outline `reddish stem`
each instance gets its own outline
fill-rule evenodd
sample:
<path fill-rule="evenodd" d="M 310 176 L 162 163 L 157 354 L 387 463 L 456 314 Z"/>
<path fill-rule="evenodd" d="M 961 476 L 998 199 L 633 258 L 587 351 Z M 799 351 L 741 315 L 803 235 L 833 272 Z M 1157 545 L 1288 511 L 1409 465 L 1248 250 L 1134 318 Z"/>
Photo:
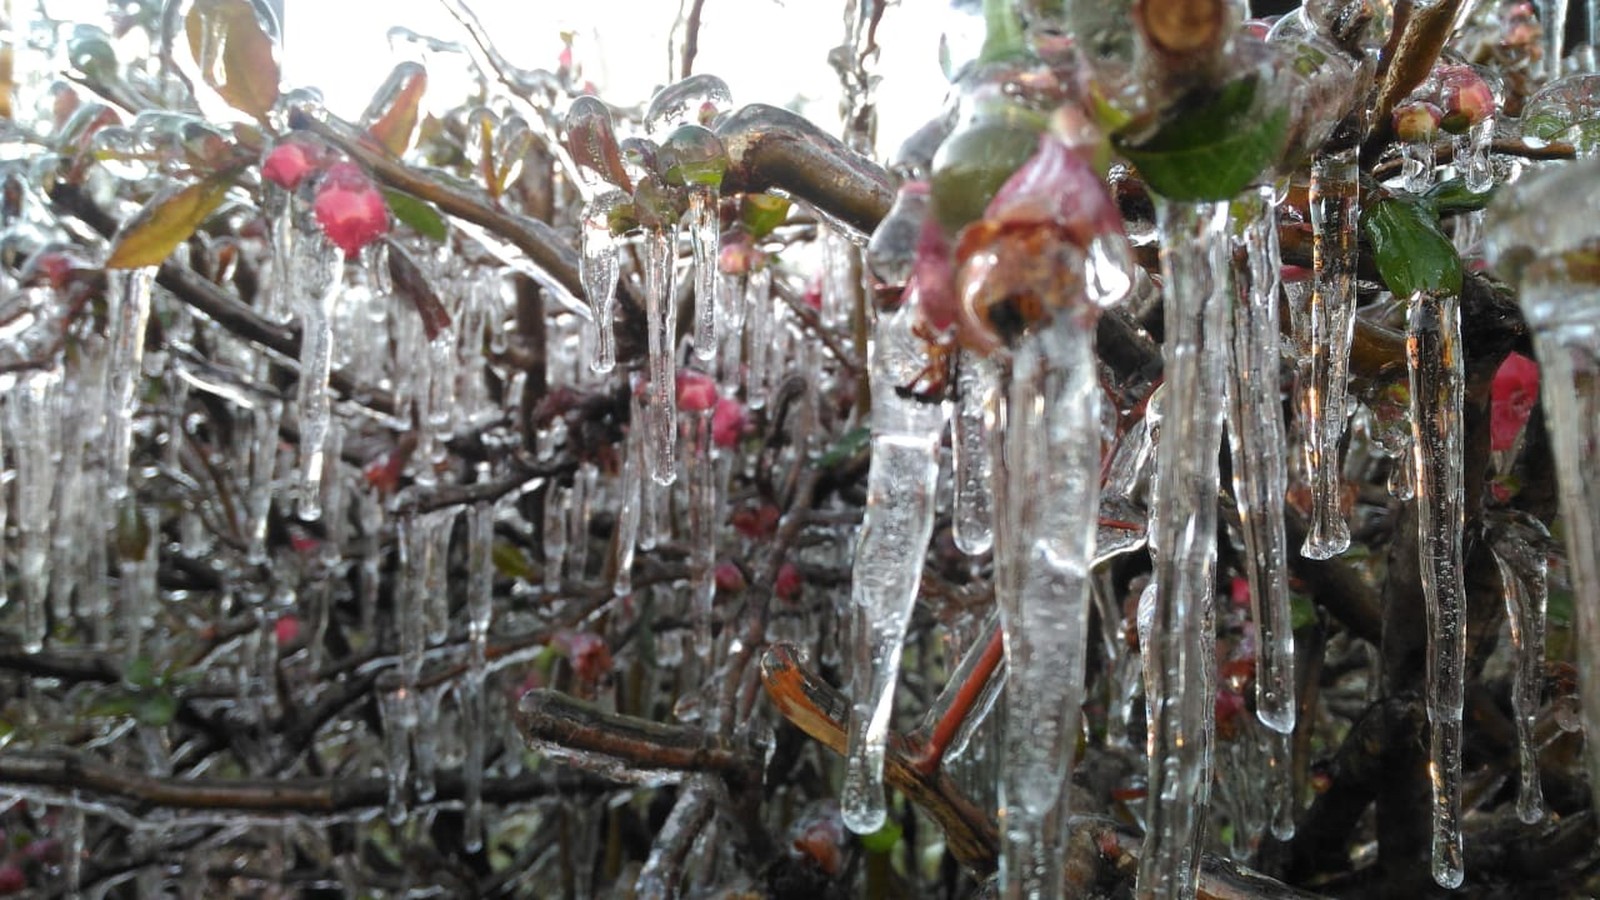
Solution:
<path fill-rule="evenodd" d="M 909 753 L 908 764 L 921 775 L 930 776 L 937 772 L 945 755 L 1003 660 L 1003 641 L 997 618 L 990 618 L 986 624 L 986 634 L 968 652 L 952 680 L 930 711 L 931 727 L 925 724 L 907 738 Z"/>

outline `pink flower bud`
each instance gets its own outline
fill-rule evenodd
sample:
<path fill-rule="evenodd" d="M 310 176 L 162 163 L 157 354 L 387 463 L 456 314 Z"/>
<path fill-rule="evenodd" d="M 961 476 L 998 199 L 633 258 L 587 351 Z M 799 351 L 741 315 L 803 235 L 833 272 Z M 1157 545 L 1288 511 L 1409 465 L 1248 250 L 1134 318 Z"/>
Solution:
<path fill-rule="evenodd" d="M 803 578 L 797 567 L 792 562 L 784 562 L 779 570 L 774 581 L 774 593 L 781 600 L 792 603 L 798 599 L 803 586 Z"/>
<path fill-rule="evenodd" d="M 716 588 L 719 593 L 735 594 L 743 591 L 747 586 L 747 582 L 743 572 L 734 562 L 724 560 L 716 565 L 715 572 L 715 580 Z"/>
<path fill-rule="evenodd" d="M 1393 126 L 1396 136 L 1401 140 L 1411 142 L 1431 142 L 1436 134 L 1443 116 L 1442 111 L 1435 104 L 1425 101 L 1411 101 L 1397 106 L 1393 114 Z"/>
<path fill-rule="evenodd" d="M 677 373 L 676 386 L 678 410 L 691 413 L 711 410 L 716 406 L 718 399 L 717 385 L 714 379 L 707 375 L 693 370 L 682 370 Z"/>
<path fill-rule="evenodd" d="M 1534 361 L 1518 353 L 1511 353 L 1504 361 L 1497 371 L 1491 383 L 1491 450 L 1502 451 L 1511 449 L 1530 416 L 1538 397 L 1539 381 L 1539 369 Z"/>
<path fill-rule="evenodd" d="M 730 398 L 719 398 L 713 415 L 712 428 L 712 438 L 715 445 L 724 448 L 735 447 L 748 430 L 748 415 L 744 404 Z"/>
<path fill-rule="evenodd" d="M 1493 91 L 1485 80 L 1472 67 L 1464 65 L 1442 66 L 1438 72 L 1441 102 L 1444 114 L 1439 124 L 1444 130 L 1453 134 L 1463 133 L 1493 115 L 1496 107 Z"/>
<path fill-rule="evenodd" d="M 287 190 L 295 190 L 302 182 L 318 166 L 310 150 L 305 144 L 292 141 L 287 141 L 277 145 L 268 155 L 262 167 L 262 176 Z"/>
<path fill-rule="evenodd" d="M 364 247 L 389 231 L 388 211 L 382 196 L 366 173 L 353 163 L 339 162 L 328 169 L 319 185 L 314 203 L 314 215 L 327 237 L 348 256 L 354 255 Z"/>

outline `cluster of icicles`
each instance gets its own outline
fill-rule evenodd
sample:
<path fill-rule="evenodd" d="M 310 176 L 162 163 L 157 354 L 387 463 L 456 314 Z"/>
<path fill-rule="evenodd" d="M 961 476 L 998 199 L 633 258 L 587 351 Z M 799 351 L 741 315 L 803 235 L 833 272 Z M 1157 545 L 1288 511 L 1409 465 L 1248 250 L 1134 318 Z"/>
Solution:
<path fill-rule="evenodd" d="M 1092 604 L 1117 611 L 1095 574 L 1112 556 L 1148 549 L 1156 565 L 1138 608 L 1142 677 L 1149 719 L 1147 835 L 1139 872 L 1142 895 L 1192 897 L 1206 831 L 1212 778 L 1218 453 L 1227 433 L 1257 641 L 1256 705 L 1267 780 L 1262 821 L 1281 839 L 1294 829 L 1287 737 L 1295 727 L 1294 665 L 1283 502 L 1289 476 L 1280 396 L 1280 293 L 1289 298 L 1304 452 L 1315 512 L 1303 554 L 1326 559 L 1350 543 L 1338 506 L 1350 343 L 1355 316 L 1356 157 L 1349 148 L 1320 152 L 1312 165 L 1311 212 L 1317 263 L 1308 281 L 1282 281 L 1275 188 L 1267 182 L 1226 203 L 1157 202 L 1165 310 L 1164 385 L 1145 416 L 1106 449 L 1093 330 L 1097 311 L 1151 286 L 1119 230 L 1104 229 L 1059 261 L 1060 309 L 996 354 L 958 353 L 954 402 L 932 402 L 902 390 L 929 370 L 916 296 L 876 317 L 869 347 L 872 457 L 865 514 L 852 568 L 853 702 L 842 810 L 851 829 L 871 833 L 884 823 L 883 765 L 900 657 L 939 503 L 941 445 L 951 429 L 954 542 L 974 557 L 991 551 L 1008 668 L 1001 815 L 1006 896 L 1058 896 Z M 374 618 L 387 528 L 400 547 L 400 665 L 381 685 L 391 819 L 432 796 L 440 704 L 422 678 L 424 658 L 450 635 L 446 559 L 458 517 L 467 517 L 469 672 L 454 689 L 464 727 L 468 844 L 482 840 L 482 804 L 496 500 L 425 508 L 451 439 L 479 431 L 499 414 L 481 379 L 486 353 L 502 353 L 509 310 L 502 279 L 469 277 L 464 264 L 416 247 L 427 281 L 439 286 L 452 323 L 430 336 L 415 316 L 396 314 L 384 259 L 349 267 L 294 197 L 267 187 L 271 250 L 265 317 L 300 324 L 304 338 L 297 398 L 271 388 L 272 359 L 170 304 L 166 359 L 142 359 L 155 270 L 112 275 L 110 334 L 83 342 L 70 361 L 6 376 L 3 429 L 15 489 L 0 495 L 0 525 L 9 514 L 24 646 L 43 647 L 48 622 L 90 622 L 93 642 L 108 643 L 115 622 L 129 659 L 151 654 L 159 535 L 145 513 L 125 501 L 147 475 L 128 471 L 143 372 L 161 378 L 172 411 L 191 390 L 222 396 L 239 410 L 228 469 L 239 484 L 233 522 L 220 526 L 202 509 L 182 520 L 183 555 L 205 555 L 217 530 L 242 535 L 251 565 L 274 564 L 274 588 L 237 598 L 265 623 L 297 601 L 315 630 L 329 609 L 332 569 L 352 563 L 364 621 Z M 734 458 L 712 440 L 718 395 L 763 406 L 789 369 L 823 370 L 818 347 L 797 335 L 770 268 L 718 275 L 721 145 L 708 127 L 732 102 L 720 80 L 700 75 L 664 90 L 609 165 L 610 113 L 598 101 L 579 99 L 567 115 L 569 143 L 583 197 L 581 271 L 589 322 L 565 315 L 553 329 L 551 381 L 593 385 L 617 364 L 612 326 L 627 240 L 613 233 L 623 206 L 638 224 L 648 353 L 617 478 L 582 463 L 570 485 L 550 485 L 545 507 L 543 588 L 552 593 L 588 571 L 589 519 L 597 508 L 617 510 L 613 593 L 632 594 L 632 554 L 670 539 L 674 500 L 687 515 L 693 650 L 711 655 L 718 544 Z M 1424 293 L 1408 299 L 1409 425 L 1382 437 L 1402 461 L 1396 492 L 1417 497 L 1430 641 L 1428 685 L 1436 879 L 1449 887 L 1461 882 L 1462 530 L 1460 329 L 1454 297 Z M 1493 531 L 1519 656 L 1515 698 L 1523 764 L 1518 813 L 1530 822 L 1542 814 L 1530 726 L 1538 701 L 1548 536 L 1533 520 L 1507 519 Z M 355 384 L 391 384 L 393 425 L 416 434 L 410 496 L 387 500 L 342 461 L 356 402 L 339 414 L 327 384 L 335 367 Z M 1578 592 L 1592 601 L 1600 587 L 1592 463 L 1563 448 L 1595 447 L 1596 438 L 1563 431 L 1596 423 L 1595 398 L 1550 391 Z M 917 167 L 870 248 L 871 268 L 909 281 L 928 198 Z M 282 473 L 292 471 L 300 519 L 324 523 L 312 558 L 269 560 L 268 520 Z M 1591 338 L 1553 312 L 1539 324 L 1547 384 L 1566 385 L 1597 366 Z M 676 371 L 679 235 L 688 237 L 694 275 L 691 353 L 712 383 L 710 399 Z M 845 322 L 861 248 L 831 233 L 819 320 L 828 328 Z M 275 705 L 276 629 L 262 626 L 241 658 L 240 683 L 264 686 L 254 704 Z M 1470 135 L 1456 156 L 1479 190 L 1491 125 Z M 999 250 L 963 275 L 974 295 L 1011 274 Z M 224 373 L 191 346 L 202 328 L 243 377 Z M 47 285 L 22 292 L 31 317 L 65 306 Z M 815 407 L 790 422 L 801 453 L 816 449 Z M 47 228 L 47 215 L 7 209 L 6 232 Z M 127 506 L 108 543 L 94 496 Z M 48 327 L 14 329 L 17 353 L 33 358 Z M 687 198 L 683 215 L 650 214 L 652 201 L 675 190 Z M 1528 275 L 1550 305 L 1569 308 L 1547 271 Z M 1424 188 L 1435 167 L 1408 154 L 1407 188 Z M 1317 41 L 1316 28 L 1287 18 L 1281 40 Z M 278 459 L 283 428 L 298 434 L 298 460 Z M 551 455 L 566 442 L 558 420 L 540 440 Z M 1585 725 L 1600 731 L 1600 705 L 1586 698 Z M 473 484 L 488 485 L 503 474 L 482 463 Z M 81 577 L 116 566 L 115 599 L 104 579 Z M 15 171 L 18 196 L 46 205 Z M 156 426 L 178 436 L 187 427 L 177 416 Z M 1594 611 L 1582 605 L 1580 624 L 1592 636 Z M 573 135 L 602 136 L 588 150 Z M 1326 76 L 1358 82 L 1354 69 Z"/>

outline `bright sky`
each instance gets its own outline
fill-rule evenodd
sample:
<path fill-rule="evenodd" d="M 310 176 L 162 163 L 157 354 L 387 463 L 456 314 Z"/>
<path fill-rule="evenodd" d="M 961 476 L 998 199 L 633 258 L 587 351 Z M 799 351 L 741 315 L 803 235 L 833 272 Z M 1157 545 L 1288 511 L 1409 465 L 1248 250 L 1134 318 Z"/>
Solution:
<path fill-rule="evenodd" d="M 715 73 L 730 83 L 736 104 L 762 102 L 794 108 L 837 133 L 839 80 L 827 63 L 828 50 L 844 41 L 843 0 L 705 0 L 695 71 Z M 554 68 L 562 46 L 560 32 L 575 31 L 575 60 L 606 100 L 621 105 L 646 102 L 656 86 L 672 81 L 667 58 L 668 36 L 680 9 L 676 0 L 469 0 L 506 57 L 521 68 Z M 437 0 L 286 0 L 284 78 L 286 85 L 319 87 L 333 112 L 350 118 L 360 114 L 398 56 L 389 47 L 387 32 L 396 25 L 446 40 L 465 41 L 465 35 Z M 887 11 L 881 26 L 879 155 L 886 155 L 939 109 L 945 85 L 938 63 L 939 33 L 946 20 L 947 0 L 904 0 Z M 451 97 L 443 72 L 430 71 L 430 91 L 442 99 Z"/>

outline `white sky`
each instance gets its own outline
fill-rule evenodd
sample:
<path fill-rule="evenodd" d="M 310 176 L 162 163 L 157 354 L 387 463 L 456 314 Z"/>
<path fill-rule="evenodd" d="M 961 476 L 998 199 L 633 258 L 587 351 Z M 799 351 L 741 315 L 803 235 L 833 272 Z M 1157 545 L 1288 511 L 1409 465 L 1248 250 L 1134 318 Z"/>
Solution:
<path fill-rule="evenodd" d="M 794 108 L 837 134 L 840 85 L 825 56 L 845 38 L 841 0 L 705 0 L 695 71 L 715 73 L 729 82 L 736 104 L 762 102 Z M 645 102 L 655 87 L 672 80 L 667 61 L 668 35 L 680 9 L 677 0 L 469 0 L 506 58 L 524 68 L 555 68 L 562 30 L 576 32 L 575 59 L 606 100 L 622 106 Z M 437 0 L 286 0 L 284 84 L 319 87 L 333 113 L 358 117 L 396 58 L 385 36 L 395 24 L 447 40 L 462 41 L 466 37 Z M 938 112 L 946 85 L 937 63 L 940 28 L 946 21 L 947 0 L 903 0 L 888 10 L 880 27 L 879 156 L 887 156 L 915 129 Z M 430 71 L 430 93 L 450 99 L 444 73 Z"/>

